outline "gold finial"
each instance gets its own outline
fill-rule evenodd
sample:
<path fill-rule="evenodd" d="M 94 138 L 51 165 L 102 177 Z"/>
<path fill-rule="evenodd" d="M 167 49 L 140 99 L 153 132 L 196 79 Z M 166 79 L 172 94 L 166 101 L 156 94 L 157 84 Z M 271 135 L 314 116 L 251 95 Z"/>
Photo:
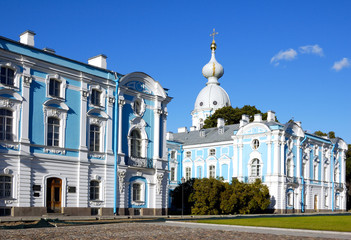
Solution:
<path fill-rule="evenodd" d="M 209 35 L 213 37 L 213 40 L 211 44 L 211 50 L 216 50 L 216 45 L 214 37 L 215 39 L 215 35 L 218 35 L 218 32 L 215 32 L 215 28 L 213 28 L 213 33 L 212 33 Z"/>

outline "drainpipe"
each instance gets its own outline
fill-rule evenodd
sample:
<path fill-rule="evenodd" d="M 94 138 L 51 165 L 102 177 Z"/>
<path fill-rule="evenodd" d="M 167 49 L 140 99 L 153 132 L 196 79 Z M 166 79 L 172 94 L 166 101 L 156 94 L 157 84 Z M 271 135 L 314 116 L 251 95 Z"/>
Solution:
<path fill-rule="evenodd" d="M 333 171 L 334 165 L 334 154 L 335 144 L 333 144 L 333 147 L 331 153 L 332 154 L 331 157 L 331 171 L 332 187 L 332 210 L 334 213 L 334 200 L 335 196 L 334 189 L 334 180 L 335 182 L 334 177 Z"/>
<path fill-rule="evenodd" d="M 115 72 L 116 84 L 116 88 L 114 96 L 115 96 L 115 101 L 114 105 L 115 109 L 114 120 L 114 205 L 113 209 L 114 215 L 117 215 L 117 171 L 117 149 L 118 129 L 118 84 L 119 86 L 118 77 L 116 73 Z"/>
<path fill-rule="evenodd" d="M 183 171 L 182 173 L 183 167 L 183 150 L 184 152 L 183 147 L 183 145 L 180 145 L 180 154 L 181 152 L 180 157 L 181 155 L 180 164 L 180 170 L 178 174 L 179 178 L 177 179 L 179 179 L 179 183 L 181 183 L 180 179 L 183 177 Z"/>
<path fill-rule="evenodd" d="M 305 212 L 304 205 L 304 201 L 305 201 L 304 197 L 305 185 L 303 173 L 303 156 L 302 152 L 303 152 L 301 148 L 300 157 L 300 172 L 302 183 L 301 181 L 302 185 L 302 189 L 301 202 L 301 212 Z M 306 135 L 300 144 L 301 147 L 302 145 L 307 138 L 307 137 Z"/>

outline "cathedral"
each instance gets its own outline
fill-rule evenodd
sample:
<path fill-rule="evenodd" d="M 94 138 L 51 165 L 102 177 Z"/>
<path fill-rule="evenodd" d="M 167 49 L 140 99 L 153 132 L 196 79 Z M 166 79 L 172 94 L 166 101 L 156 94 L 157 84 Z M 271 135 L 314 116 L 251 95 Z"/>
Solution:
<path fill-rule="evenodd" d="M 205 87 L 201 90 L 196 99 L 192 116 L 192 125 L 189 130 L 185 127 L 179 127 L 177 133 L 167 132 L 167 143 L 170 175 L 169 180 L 169 187 L 171 191 L 180 183 L 193 178 L 213 178 L 222 177 L 226 182 L 230 182 L 234 178 L 247 183 L 260 179 L 269 189 L 271 199 L 270 210 L 279 213 L 330 211 L 346 211 L 346 186 L 345 182 L 346 162 L 345 152 L 348 145 L 340 138 L 330 139 L 326 137 L 321 137 L 305 132 L 300 121 L 290 121 L 284 124 L 277 122 L 274 111 L 268 111 L 266 120 L 262 120 L 262 114 L 256 114 L 252 123 L 248 115 L 243 115 L 239 124 L 225 125 L 224 119 L 218 119 L 217 128 L 203 129 L 205 119 L 213 114 L 217 109 L 231 105 L 229 97 L 218 81 L 223 75 L 224 71 L 222 65 L 217 62 L 215 56 L 216 44 L 213 38 L 211 45 L 211 60 L 202 68 L 202 74 L 208 80 Z"/>
<path fill-rule="evenodd" d="M 301 122 L 290 122 L 283 124 L 275 121 L 275 111 L 269 111 L 267 120 L 263 122 L 261 114 L 254 115 L 254 122 L 249 122 L 249 116 L 243 115 L 240 124 L 227 125 L 219 118 L 217 128 L 203 129 L 204 121 L 218 109 L 231 104 L 228 94 L 218 83 L 223 74 L 223 68 L 215 58 L 216 45 L 214 38 L 211 47 L 211 60 L 201 70 L 208 82 L 198 95 L 192 113 L 192 126 L 189 130 L 185 127 L 178 128 L 178 133 L 166 132 L 168 105 L 172 99 L 159 82 L 143 72 L 121 73 L 107 69 L 107 57 L 102 54 L 91 58 L 85 63 L 59 55 L 52 49 L 47 48 L 41 49 L 35 46 L 35 32 L 25 31 L 17 41 L 0 36 L 0 216 L 43 216 L 55 214 L 88 216 L 121 215 L 166 215 L 170 205 L 169 192 L 180 184 L 182 179 L 220 177 L 229 182 L 234 178 L 244 182 L 251 182 L 258 178 L 269 187 L 271 198 L 270 208 L 277 212 L 342 211 L 346 210 L 345 157 L 346 143 L 340 138 L 330 139 L 309 134 L 302 129 Z"/>

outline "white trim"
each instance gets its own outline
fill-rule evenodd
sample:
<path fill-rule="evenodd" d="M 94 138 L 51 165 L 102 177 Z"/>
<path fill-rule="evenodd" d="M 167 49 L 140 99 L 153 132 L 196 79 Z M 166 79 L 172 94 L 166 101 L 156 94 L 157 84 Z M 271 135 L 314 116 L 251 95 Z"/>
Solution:
<path fill-rule="evenodd" d="M 46 89 L 46 96 L 47 98 L 60 99 L 62 100 L 66 98 L 66 88 L 67 86 L 66 79 L 62 77 L 58 74 L 48 74 L 45 79 Z M 60 87 L 60 95 L 59 97 L 55 96 L 51 96 L 49 93 L 50 85 L 50 79 L 59 80 L 57 81 L 61 82 Z"/>
<path fill-rule="evenodd" d="M 13 70 L 14 70 L 14 77 L 13 81 L 14 85 L 12 86 L 0 83 L 0 87 L 2 87 L 8 89 L 19 89 L 20 85 L 20 77 L 23 76 L 19 73 L 21 72 L 19 67 L 15 65 L 10 62 L 6 62 L 0 61 L 0 70 L 2 66 L 3 67 L 9 68 Z"/>
<path fill-rule="evenodd" d="M 145 182 L 139 179 L 137 179 L 129 183 L 131 187 L 130 196 L 132 206 L 133 205 L 144 205 L 146 201 L 146 196 L 145 192 L 146 192 Z M 136 201 L 133 200 L 133 184 L 139 184 L 140 186 L 140 200 Z"/>
<path fill-rule="evenodd" d="M 47 200 L 46 202 L 47 196 L 47 179 L 50 178 L 57 178 L 61 179 L 62 183 L 61 188 L 61 208 L 64 207 L 66 207 L 66 203 L 67 181 L 66 177 L 56 174 L 46 174 L 48 175 L 44 175 L 42 180 L 43 192 L 42 205 L 43 207 L 47 207 Z"/>

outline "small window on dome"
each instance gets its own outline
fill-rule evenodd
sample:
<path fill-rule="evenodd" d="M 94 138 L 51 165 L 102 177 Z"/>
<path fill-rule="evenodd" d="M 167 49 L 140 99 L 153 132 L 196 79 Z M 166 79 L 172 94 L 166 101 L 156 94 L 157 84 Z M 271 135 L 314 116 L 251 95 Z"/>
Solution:
<path fill-rule="evenodd" d="M 203 102 L 199 102 L 201 103 L 198 105 L 203 106 Z"/>
<path fill-rule="evenodd" d="M 213 105 L 217 105 L 217 101 L 213 101 Z"/>

